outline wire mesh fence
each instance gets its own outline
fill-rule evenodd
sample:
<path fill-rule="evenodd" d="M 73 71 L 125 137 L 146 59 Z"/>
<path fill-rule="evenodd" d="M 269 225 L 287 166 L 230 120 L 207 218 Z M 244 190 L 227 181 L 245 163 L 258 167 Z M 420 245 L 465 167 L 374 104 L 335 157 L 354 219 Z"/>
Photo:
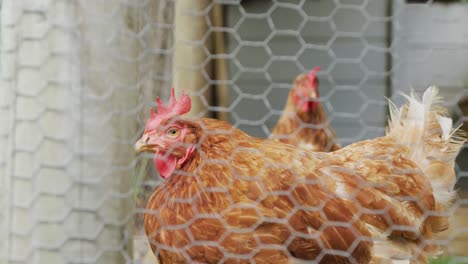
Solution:
<path fill-rule="evenodd" d="M 467 5 L 461 1 L 408 1 L 360 0 L 354 1 L 290 0 L 255 1 L 164 0 L 76 1 L 54 0 L 27 1 L 3 0 L 1 4 L 1 26 L 0 153 L 0 263 L 152 263 L 156 261 L 144 230 L 143 215 L 153 213 L 145 209 L 150 196 L 161 181 L 152 163 L 153 155 L 135 155 L 134 144 L 140 137 L 156 96 L 168 99 L 171 86 L 188 92 L 193 99 L 191 115 L 219 118 L 257 137 L 268 138 L 282 113 L 295 76 L 319 66 L 319 101 L 342 146 L 384 134 L 388 114 L 386 96 L 401 102 L 398 92 L 413 88 L 420 91 L 433 84 L 438 85 L 456 126 L 468 131 L 467 84 L 468 65 L 465 60 L 468 50 Z M 455 163 L 458 193 L 455 204 L 449 209 L 454 216 L 452 227 L 436 239 L 444 248 L 447 262 L 466 261 L 467 223 L 464 219 L 468 170 L 467 152 L 465 147 Z M 188 263 L 194 261 L 186 249 L 199 245 L 220 246 L 227 235 L 216 237 L 216 241 L 197 241 L 192 233 L 191 242 L 178 248 L 161 248 L 181 253 Z M 239 257 L 248 263 L 260 251 L 241 252 L 221 246 L 220 260 L 229 262 L 229 257 Z M 181 226 L 184 231 L 199 217 L 195 217 Z M 251 214 L 249 206 L 237 208 L 244 214 Z M 253 231 L 254 224 L 242 232 Z M 161 242 L 151 241 L 160 249 Z"/>

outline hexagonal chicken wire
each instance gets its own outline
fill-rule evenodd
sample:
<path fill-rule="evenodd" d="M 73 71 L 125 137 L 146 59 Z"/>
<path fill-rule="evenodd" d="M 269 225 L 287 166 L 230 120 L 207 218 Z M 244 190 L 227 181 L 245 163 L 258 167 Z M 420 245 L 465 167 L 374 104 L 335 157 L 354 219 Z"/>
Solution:
<path fill-rule="evenodd" d="M 197 106 L 193 114 L 227 117 L 230 123 L 255 136 L 268 137 L 281 112 L 295 75 L 319 66 L 321 101 L 343 145 L 383 134 L 387 115 L 386 96 L 398 100 L 397 92 L 413 87 L 419 90 L 431 84 L 439 85 L 457 123 L 466 127 L 467 119 L 467 29 L 468 5 L 454 1 L 410 1 L 368 0 L 354 1 L 299 0 L 245 1 L 227 0 L 131 0 L 109 1 L 75 0 L 42 0 L 36 1 L 2 0 L 1 5 L 1 32 L 0 150 L 0 263 L 140 263 L 152 258 L 141 222 L 147 198 L 159 181 L 148 157 L 134 155 L 133 144 L 141 133 L 142 126 L 156 95 L 167 98 L 171 84 L 191 92 Z M 467 222 L 459 216 L 466 212 L 466 191 L 468 172 L 468 152 L 466 146 L 457 161 L 459 195 L 454 211 L 456 215 L 453 227 L 441 240 L 453 257 L 465 257 Z M 219 6 L 224 12 L 212 15 Z"/>

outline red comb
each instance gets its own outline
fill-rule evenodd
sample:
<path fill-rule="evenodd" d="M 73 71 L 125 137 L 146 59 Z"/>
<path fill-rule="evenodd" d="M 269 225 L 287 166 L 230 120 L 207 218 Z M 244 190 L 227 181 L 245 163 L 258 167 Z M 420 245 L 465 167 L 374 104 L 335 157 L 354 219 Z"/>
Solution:
<path fill-rule="evenodd" d="M 308 75 L 308 79 L 309 79 L 311 85 L 313 85 L 316 80 L 317 76 L 316 78 L 316 74 L 319 70 L 320 72 L 320 67 L 314 67 L 316 68 L 312 69 Z"/>
<path fill-rule="evenodd" d="M 182 93 L 177 100 L 175 96 L 175 91 L 172 87 L 169 103 L 166 107 L 159 97 L 156 98 L 157 110 L 157 114 L 152 108 L 150 111 L 150 117 L 147 122 L 145 130 L 154 130 L 158 126 L 164 121 L 169 119 L 178 115 L 182 115 L 190 111 L 191 107 L 191 98 L 182 91 Z"/>

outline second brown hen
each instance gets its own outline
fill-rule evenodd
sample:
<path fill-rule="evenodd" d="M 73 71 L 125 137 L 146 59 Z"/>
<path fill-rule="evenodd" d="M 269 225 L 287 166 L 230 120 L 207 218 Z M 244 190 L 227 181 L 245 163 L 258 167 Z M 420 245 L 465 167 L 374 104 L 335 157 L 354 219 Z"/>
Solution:
<path fill-rule="evenodd" d="M 341 148 L 334 130 L 329 124 L 327 116 L 323 107 L 319 100 L 319 81 L 316 75 L 320 68 L 316 67 L 311 72 L 297 76 L 289 93 L 287 101 L 281 117 L 272 131 L 272 138 L 276 139 L 282 142 L 305 148 L 314 151 L 326 152 L 333 151 Z"/>

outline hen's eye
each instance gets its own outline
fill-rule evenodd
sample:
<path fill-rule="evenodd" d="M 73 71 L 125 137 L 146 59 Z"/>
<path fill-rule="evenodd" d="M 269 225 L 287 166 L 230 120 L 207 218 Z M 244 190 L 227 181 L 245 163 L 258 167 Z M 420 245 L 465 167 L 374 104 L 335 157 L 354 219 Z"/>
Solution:
<path fill-rule="evenodd" d="M 167 133 L 168 136 L 175 137 L 179 135 L 179 130 L 176 128 L 172 128 L 168 130 Z"/>

